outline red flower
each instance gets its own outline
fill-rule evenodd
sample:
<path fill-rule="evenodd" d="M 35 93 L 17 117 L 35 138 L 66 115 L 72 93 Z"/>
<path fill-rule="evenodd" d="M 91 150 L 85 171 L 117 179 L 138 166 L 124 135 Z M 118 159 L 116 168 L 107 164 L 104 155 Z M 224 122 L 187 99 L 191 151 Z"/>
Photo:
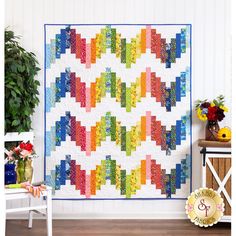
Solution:
<path fill-rule="evenodd" d="M 33 147 L 33 145 L 29 142 L 26 143 L 22 142 L 20 144 L 20 149 L 30 151 L 28 152 L 32 151 Z"/>
<path fill-rule="evenodd" d="M 217 121 L 217 117 L 218 119 L 217 114 L 217 110 L 218 110 L 216 106 L 212 107 L 208 107 L 208 110 L 207 117 L 209 121 Z"/>
<path fill-rule="evenodd" d="M 32 152 L 33 146 L 31 143 L 26 143 L 25 146 L 25 148 L 24 149 L 30 152 L 31 150 Z"/>
<path fill-rule="evenodd" d="M 21 142 L 19 146 L 20 146 L 20 149 L 25 149 L 25 147 L 26 143 L 22 142 Z"/>

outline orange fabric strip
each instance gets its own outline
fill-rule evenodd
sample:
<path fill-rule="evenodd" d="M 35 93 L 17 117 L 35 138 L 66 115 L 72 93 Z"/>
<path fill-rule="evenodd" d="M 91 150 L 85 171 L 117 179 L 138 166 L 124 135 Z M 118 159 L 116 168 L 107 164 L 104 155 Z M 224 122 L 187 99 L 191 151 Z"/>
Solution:
<path fill-rule="evenodd" d="M 146 53 L 146 29 L 141 29 L 141 53 Z"/>
<path fill-rule="evenodd" d="M 96 40 L 97 39 L 93 38 L 91 40 L 91 63 L 96 63 Z"/>
<path fill-rule="evenodd" d="M 142 72 L 141 75 L 141 97 L 146 97 L 146 72 Z"/>
<path fill-rule="evenodd" d="M 96 151 L 96 126 L 92 126 L 91 129 L 91 151 Z"/>
<path fill-rule="evenodd" d="M 141 119 L 141 141 L 146 141 L 146 117 L 142 116 Z"/>
<path fill-rule="evenodd" d="M 141 184 L 146 184 L 146 160 L 141 160 Z"/>
<path fill-rule="evenodd" d="M 96 84 L 97 83 L 93 82 L 91 84 L 91 107 L 95 107 L 96 105 Z"/>
<path fill-rule="evenodd" d="M 91 195 L 96 195 L 96 170 L 91 170 L 91 176 L 90 181 L 91 181 L 90 185 Z"/>

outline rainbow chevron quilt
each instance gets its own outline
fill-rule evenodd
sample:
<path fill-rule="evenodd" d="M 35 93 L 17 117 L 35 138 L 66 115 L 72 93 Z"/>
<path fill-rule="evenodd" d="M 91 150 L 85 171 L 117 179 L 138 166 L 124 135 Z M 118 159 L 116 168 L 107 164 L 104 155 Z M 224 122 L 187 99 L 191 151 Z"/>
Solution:
<path fill-rule="evenodd" d="M 53 199 L 185 199 L 191 191 L 191 25 L 153 25 L 45 25 L 45 176 L 45 181 L 53 188 Z"/>

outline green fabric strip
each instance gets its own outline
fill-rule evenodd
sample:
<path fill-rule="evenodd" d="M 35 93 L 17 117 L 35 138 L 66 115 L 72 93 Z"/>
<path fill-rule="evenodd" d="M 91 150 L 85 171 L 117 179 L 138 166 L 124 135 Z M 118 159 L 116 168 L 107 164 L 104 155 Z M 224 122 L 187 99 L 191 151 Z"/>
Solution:
<path fill-rule="evenodd" d="M 170 146 L 171 150 L 176 150 L 176 126 L 171 126 L 171 145 Z"/>
<path fill-rule="evenodd" d="M 101 184 L 104 185 L 106 184 L 106 160 L 101 160 Z"/>
<path fill-rule="evenodd" d="M 121 107 L 126 107 L 126 84 L 127 83 L 123 82 L 121 84 Z"/>
<path fill-rule="evenodd" d="M 101 97 L 105 97 L 106 95 L 106 73 L 101 73 Z"/>
<path fill-rule="evenodd" d="M 126 127 L 125 126 L 121 126 L 121 151 L 126 151 Z"/>
<path fill-rule="evenodd" d="M 131 112 L 131 88 L 129 87 L 127 88 L 126 89 L 126 110 L 127 112 Z"/>
<path fill-rule="evenodd" d="M 111 72 L 111 97 L 114 98 L 116 97 L 116 73 L 115 72 Z"/>
<path fill-rule="evenodd" d="M 131 175 L 127 175 L 126 178 L 126 198 L 131 198 L 131 184 L 130 186 L 131 179 Z"/>
<path fill-rule="evenodd" d="M 106 29 L 101 29 L 101 51 L 102 53 L 106 53 Z"/>
<path fill-rule="evenodd" d="M 126 68 L 131 68 L 131 45 L 132 44 L 128 43 L 126 45 Z"/>
<path fill-rule="evenodd" d="M 131 132 L 129 131 L 127 132 L 126 133 L 126 154 L 127 156 L 131 156 Z"/>
<path fill-rule="evenodd" d="M 107 118 L 103 117 L 101 119 L 101 137 L 102 141 L 105 141 L 106 139 L 106 119 Z"/>
<path fill-rule="evenodd" d="M 121 191 L 121 195 L 125 195 L 126 193 L 126 170 L 121 170 L 121 186 L 120 187 Z"/>
<path fill-rule="evenodd" d="M 116 141 L 116 117 L 113 117 L 112 115 L 111 120 L 111 132 L 110 130 L 111 134 L 111 141 Z"/>
<path fill-rule="evenodd" d="M 111 160 L 110 163 L 110 177 L 111 185 L 115 185 L 116 183 L 116 160 Z"/>
<path fill-rule="evenodd" d="M 111 53 L 116 53 L 116 29 L 111 29 Z"/>
<path fill-rule="evenodd" d="M 176 106 L 176 82 L 171 82 L 171 106 Z"/>
<path fill-rule="evenodd" d="M 126 39 L 121 39 L 121 63 L 126 63 Z"/>
<path fill-rule="evenodd" d="M 171 194 L 175 194 L 176 192 L 176 170 L 175 169 L 171 169 Z"/>
<path fill-rule="evenodd" d="M 176 61 L 176 39 L 171 39 L 170 47 L 171 45 L 170 52 L 170 59 L 172 63 L 175 63 Z"/>
<path fill-rule="evenodd" d="M 110 130 L 111 126 L 111 114 L 112 113 L 108 112 L 106 114 L 105 120 L 106 118 L 106 136 L 110 136 L 110 134 L 111 128 Z"/>

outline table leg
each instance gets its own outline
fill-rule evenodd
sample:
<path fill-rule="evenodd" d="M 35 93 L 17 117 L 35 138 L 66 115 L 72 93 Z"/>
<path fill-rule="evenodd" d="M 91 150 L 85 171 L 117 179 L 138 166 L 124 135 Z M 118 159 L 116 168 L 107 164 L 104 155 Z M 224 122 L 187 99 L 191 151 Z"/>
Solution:
<path fill-rule="evenodd" d="M 52 195 L 51 190 L 47 190 L 47 236 L 52 236 Z"/>
<path fill-rule="evenodd" d="M 30 209 L 28 216 L 28 228 L 32 228 L 33 215 L 33 211 L 31 210 Z M 31 203 L 32 199 L 31 201 L 31 196 L 29 196 L 29 207 L 31 207 Z"/>

